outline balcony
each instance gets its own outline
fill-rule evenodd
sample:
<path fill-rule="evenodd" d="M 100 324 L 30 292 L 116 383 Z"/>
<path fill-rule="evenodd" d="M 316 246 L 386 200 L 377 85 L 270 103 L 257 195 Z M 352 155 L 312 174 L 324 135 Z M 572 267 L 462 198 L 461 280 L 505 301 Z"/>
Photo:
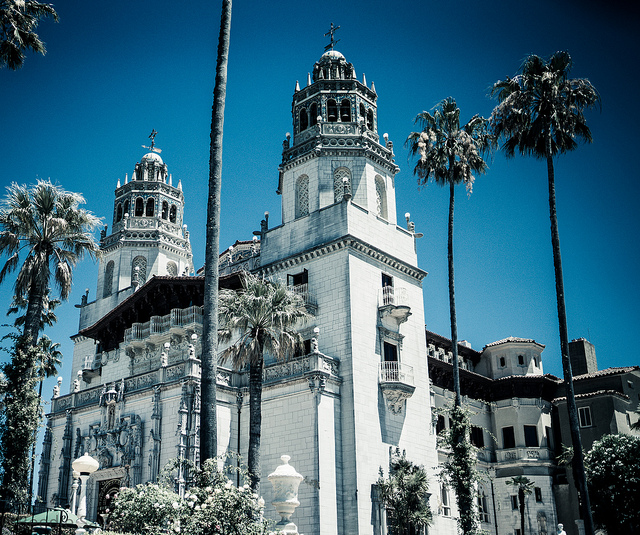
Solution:
<path fill-rule="evenodd" d="M 378 381 L 384 397 L 387 403 L 387 407 L 395 414 L 401 413 L 406 400 L 412 396 L 415 389 L 413 369 L 411 366 L 395 361 L 386 361 L 379 364 L 379 377 Z"/>
<path fill-rule="evenodd" d="M 125 330 L 124 342 L 128 344 L 143 346 L 148 341 L 157 337 L 164 337 L 171 333 L 184 335 L 189 331 L 201 331 L 202 321 L 202 307 L 198 306 L 192 306 L 185 309 L 173 309 L 170 314 L 163 316 L 152 316 L 148 322 L 140 323 L 133 323 L 131 327 Z"/>
<path fill-rule="evenodd" d="M 309 287 L 308 283 L 305 283 L 287 287 L 290 291 L 302 297 L 308 312 L 314 314 L 317 312 L 317 304 L 314 295 L 309 291 Z"/>
<path fill-rule="evenodd" d="M 518 448 L 505 449 L 496 451 L 497 461 L 500 463 L 523 462 L 528 462 L 549 461 L 553 459 L 553 453 L 548 448 L 522 447 L 516 447 Z"/>
<path fill-rule="evenodd" d="M 398 324 L 404 323 L 411 314 L 408 298 L 408 293 L 406 288 L 400 288 L 392 286 L 385 286 L 379 290 L 378 303 L 378 308 L 382 319 L 389 316 L 396 320 Z"/>

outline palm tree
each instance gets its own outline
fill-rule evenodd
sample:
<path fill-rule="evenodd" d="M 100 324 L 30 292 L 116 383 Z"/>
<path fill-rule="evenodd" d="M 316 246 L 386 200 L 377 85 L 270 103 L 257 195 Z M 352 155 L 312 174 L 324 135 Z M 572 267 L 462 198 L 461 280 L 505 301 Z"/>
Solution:
<path fill-rule="evenodd" d="M 531 495 L 534 484 L 530 479 L 524 476 L 515 476 L 506 482 L 507 485 L 512 485 L 517 488 L 518 493 L 519 507 L 521 526 L 521 535 L 525 535 L 525 502 L 526 496 Z"/>
<path fill-rule="evenodd" d="M 23 332 L 26 343 L 35 346 L 42 326 L 42 316 L 49 298 L 50 282 L 52 275 L 62 300 L 68 299 L 72 284 L 72 269 L 86 253 L 96 258 L 100 251 L 91 233 L 100 221 L 92 213 L 78 207 L 85 202 L 80 194 L 67 192 L 48 181 L 40 181 L 32 188 L 14 183 L 8 187 L 8 193 L 0 207 L 0 253 L 9 257 L 0 272 L 0 283 L 19 266 L 20 253 L 26 252 L 26 256 L 17 274 L 14 294 L 16 302 L 27 301 Z"/>
<path fill-rule="evenodd" d="M 205 260 L 205 284 L 203 330 L 202 369 L 201 386 L 202 390 L 201 411 L 200 462 L 217 457 L 217 387 L 216 383 L 217 369 L 218 324 L 219 236 L 223 130 L 227 79 L 227 69 L 229 49 L 232 0 L 223 0 L 217 57 L 216 76 L 213 99 L 211 130 L 209 179 L 209 189 L 207 211 Z"/>
<path fill-rule="evenodd" d="M 53 324 L 57 322 L 57 316 L 54 311 L 62 302 L 58 299 L 50 299 L 48 290 L 44 300 L 41 322 L 41 330 L 46 326 L 53 326 Z M 7 316 L 18 313 L 21 310 L 26 309 L 28 302 L 24 296 L 20 297 L 13 296 L 11 305 L 7 312 Z M 26 315 L 22 314 L 14 320 L 14 326 L 17 328 L 23 327 L 25 322 Z"/>
<path fill-rule="evenodd" d="M 222 352 L 220 357 L 221 361 L 231 360 L 233 366 L 236 370 L 249 366 L 250 422 L 248 453 L 248 470 L 253 492 L 259 493 L 261 467 L 260 463 L 261 413 L 261 400 L 265 352 L 278 359 L 285 360 L 301 347 L 302 339 L 295 326 L 309 317 L 302 297 L 289 290 L 286 286 L 279 282 L 271 282 L 247 273 L 243 273 L 243 288 L 238 292 L 223 289 L 220 293 L 220 340 L 226 342 L 237 336 L 235 342 Z"/>
<path fill-rule="evenodd" d="M 561 351 L 571 435 L 576 462 L 572 464 L 574 477 L 579 496 L 580 509 L 587 535 L 594 533 L 585 472 L 578 417 L 573 385 L 573 377 L 569 355 L 568 333 L 555 192 L 554 158 L 577 147 L 577 140 L 592 142 L 592 137 L 584 116 L 584 110 L 593 108 L 600 104 L 600 97 L 594 86 L 586 79 L 568 79 L 572 64 L 570 54 L 560 51 L 545 59 L 532 54 L 525 60 L 516 76 L 494 83 L 491 93 L 499 102 L 493 111 L 490 121 L 496 137 L 504 139 L 503 148 L 507 157 L 512 157 L 517 153 L 545 160 L 547 164 L 549 204 Z"/>
<path fill-rule="evenodd" d="M 488 131 L 488 121 L 478 115 L 473 116 L 464 126 L 460 126 L 460 111 L 454 98 L 449 97 L 435 107 L 432 114 L 425 111 L 417 115 L 415 122 L 423 127 L 422 131 L 411 133 L 406 142 L 412 155 L 419 157 L 414 169 L 414 174 L 418 176 L 418 181 L 422 186 L 432 180 L 442 186 L 449 185 L 448 250 L 448 276 L 454 388 L 455 397 L 452 418 L 457 422 L 451 429 L 456 434 L 452 438 L 454 462 L 459 465 L 454 482 L 458 504 L 461 515 L 461 527 L 464 534 L 474 533 L 478 524 L 473 511 L 474 503 L 472 487 L 462 474 L 471 473 L 469 456 L 463 454 L 467 431 L 461 420 L 462 416 L 458 355 L 457 327 L 455 300 L 453 243 L 455 185 L 462 183 L 466 185 L 468 194 L 471 194 L 475 174 L 486 173 L 487 166 L 482 156 L 491 146 L 492 139 Z"/>
<path fill-rule="evenodd" d="M 53 5 L 38 2 L 34 0 L 0 0 L 0 67 L 6 66 L 14 71 L 23 66 L 25 56 L 25 50 L 31 50 L 44 55 L 46 51 L 44 44 L 35 32 L 39 21 L 44 18 L 51 17 L 57 22 L 58 16 Z"/>

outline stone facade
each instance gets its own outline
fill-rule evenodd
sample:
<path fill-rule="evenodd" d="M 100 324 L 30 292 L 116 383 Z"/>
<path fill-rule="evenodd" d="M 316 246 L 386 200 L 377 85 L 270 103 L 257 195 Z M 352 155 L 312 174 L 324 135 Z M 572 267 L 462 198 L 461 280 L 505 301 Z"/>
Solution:
<path fill-rule="evenodd" d="M 448 452 L 437 449 L 436 433 L 449 424 L 438 412 L 451 401 L 451 345 L 446 338 L 425 331 L 422 282 L 427 273 L 418 266 L 413 223 L 401 227 L 396 218 L 394 143 L 378 133 L 376 88 L 356 79 L 354 66 L 332 48 L 317 61 L 306 88 L 297 87 L 293 99 L 293 136 L 284 140 L 277 189 L 282 198 L 282 223 L 271 228 L 266 216 L 254 241 L 238 242 L 220 255 L 221 287 L 239 288 L 238 271 L 246 270 L 284 281 L 303 297 L 313 319 L 299 329 L 308 342 L 306 354 L 283 363 L 267 355 L 264 373 L 262 454 L 263 482 L 285 453 L 304 477 L 299 489 L 300 504 L 293 518 L 301 533 L 309 535 L 385 534 L 385 515 L 375 495 L 379 467 L 388 470 L 390 456 L 404 451 L 408 459 L 428 469 L 434 522 L 428 533 L 432 535 L 455 533 L 455 497 L 440 481 L 439 466 Z M 199 460 L 201 331 L 204 277 L 194 274 L 181 183 L 174 187 L 166 165 L 154 149 L 137 163 L 131 179 L 116 185 L 112 231 L 103 230 L 96 300 L 83 299 L 73 358 L 73 382 L 67 394 L 54 393 L 46 431 L 37 495 L 48 504 L 68 505 L 71 499 L 71 461 L 86 452 L 101 462 L 88 487 L 88 518 L 101 517 L 117 487 L 155 480 L 169 459 Z M 551 534 L 559 517 L 569 529 L 571 522 L 556 508 L 557 498 L 571 495 L 554 458 L 565 433 L 558 433 L 559 379 L 543 374 L 541 356 L 543 346 L 529 339 L 511 338 L 488 344 L 481 353 L 460 345 L 464 402 L 473 410 L 474 440 L 479 445 L 478 468 L 486 476 L 478 490 L 484 530 L 492 534 L 515 533 L 520 519 L 513 507 L 514 489 L 505 483 L 514 475 L 526 475 L 537 489 L 528 502 L 528 533 Z M 221 367 L 218 371 L 218 452 L 230 450 L 246 455 L 248 440 L 248 372 Z M 637 396 L 630 403 L 631 389 L 623 380 L 615 399 L 617 414 L 637 408 Z M 188 472 L 180 471 L 174 481 L 179 491 L 188 485 Z M 270 485 L 260 487 L 267 503 L 272 500 Z"/>

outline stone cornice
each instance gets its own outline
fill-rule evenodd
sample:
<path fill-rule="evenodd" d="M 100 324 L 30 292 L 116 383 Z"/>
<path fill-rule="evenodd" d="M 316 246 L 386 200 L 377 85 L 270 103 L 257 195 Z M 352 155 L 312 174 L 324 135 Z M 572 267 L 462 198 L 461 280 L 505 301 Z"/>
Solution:
<path fill-rule="evenodd" d="M 343 249 L 351 249 L 376 260 L 421 282 L 428 273 L 419 268 L 390 255 L 372 246 L 361 240 L 350 235 L 348 235 L 328 243 L 320 245 L 278 261 L 266 265 L 261 268 L 261 272 L 267 275 L 274 274 L 286 270 L 299 264 Z"/>

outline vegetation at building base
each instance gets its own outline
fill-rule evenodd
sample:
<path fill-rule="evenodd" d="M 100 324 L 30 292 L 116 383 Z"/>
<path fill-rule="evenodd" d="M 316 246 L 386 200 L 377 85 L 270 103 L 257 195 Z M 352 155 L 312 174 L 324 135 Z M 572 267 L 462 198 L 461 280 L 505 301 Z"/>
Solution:
<path fill-rule="evenodd" d="M 605 528 L 608 534 L 640 534 L 640 437 L 622 434 L 606 435 L 594 443 L 592 448 L 585 456 L 585 464 L 588 484 L 590 490 L 592 510 L 595 523 Z"/>
<path fill-rule="evenodd" d="M 382 468 L 380 468 L 380 475 L 376 483 L 378 494 L 380 501 L 387 511 L 387 524 L 390 535 L 410 535 L 418 533 L 432 522 L 432 513 L 429 506 L 428 478 L 424 467 L 415 465 L 403 455 L 390 461 L 389 476 L 385 478 Z"/>
<path fill-rule="evenodd" d="M 526 497 L 531 494 L 534 484 L 530 479 L 524 476 L 514 476 L 505 483 L 512 486 L 517 489 L 518 502 L 519 506 L 520 522 L 521 526 L 520 529 L 522 535 L 525 535 L 525 517 Z"/>
<path fill-rule="evenodd" d="M 586 79 L 568 79 L 572 64 L 570 54 L 560 51 L 545 59 L 533 54 L 525 59 L 517 75 L 495 83 L 490 93 L 500 101 L 491 114 L 491 126 L 496 138 L 505 140 L 502 147 L 507 157 L 513 157 L 517 153 L 546 160 L 548 175 L 549 207 L 559 326 L 563 371 L 567 392 L 567 404 L 572 442 L 576 454 L 573 469 L 586 535 L 593 535 L 594 529 L 586 480 L 579 425 L 573 385 L 573 377 L 569 355 L 567 319 L 556 204 L 554 158 L 578 147 L 576 139 L 588 142 L 593 140 L 583 112 L 600 104 L 600 97 L 594 86 Z"/>
<path fill-rule="evenodd" d="M 248 454 L 248 467 L 252 491 L 259 494 L 261 469 L 260 458 L 261 421 L 261 406 L 264 360 L 265 353 L 281 360 L 285 360 L 303 347 L 303 339 L 296 329 L 297 324 L 306 320 L 309 316 L 302 297 L 292 291 L 281 282 L 271 282 L 246 272 L 242 274 L 243 286 L 241 291 L 223 290 L 220 294 L 219 312 L 220 318 L 220 326 L 219 337 L 221 341 L 228 341 L 236 337 L 234 342 L 220 354 L 220 361 L 230 360 L 235 370 L 249 366 L 250 420 Z"/>
<path fill-rule="evenodd" d="M 45 45 L 35 32 L 40 20 L 49 17 L 58 22 L 58 16 L 52 4 L 41 3 L 34 0 L 0 0 L 0 68 L 5 66 L 12 70 L 16 70 L 23 66 L 26 49 L 44 55 L 46 51 Z"/>
<path fill-rule="evenodd" d="M 246 469 L 233 467 L 227 456 L 204 461 L 202 468 L 190 466 L 191 485 L 182 497 L 174 491 L 174 485 L 170 477 L 164 477 L 161 484 L 151 483 L 138 485 L 134 488 L 121 488 L 116 495 L 114 510 L 108 514 L 108 533 L 143 533 L 150 535 L 185 533 L 191 535 L 259 535 L 268 533 L 269 522 L 263 518 L 264 501 L 251 491 Z M 236 477 L 239 472 L 242 485 L 235 486 L 229 476 Z M 168 464 L 169 469 L 176 467 L 179 461 Z"/>
<path fill-rule="evenodd" d="M 493 138 L 488 128 L 488 120 L 478 115 L 473 116 L 465 125 L 460 125 L 460 111 L 454 98 L 449 97 L 435 107 L 433 114 L 425 111 L 417 116 L 415 122 L 423 126 L 422 132 L 412 132 L 405 142 L 413 156 L 420 156 L 413 171 L 418 177 L 419 184 L 423 185 L 433 180 L 440 185 L 449 187 L 448 242 L 448 277 L 451 331 L 453 380 L 456 407 L 450 412 L 453 423 L 450 436 L 452 452 L 451 473 L 460 512 L 460 525 L 463 535 L 471 535 L 477 532 L 477 522 L 474 503 L 473 487 L 462 483 L 464 477 L 471 476 L 476 460 L 469 457 L 467 447 L 469 423 L 463 419 L 459 373 L 457 323 L 455 301 L 453 237 L 454 233 L 454 201 L 455 185 L 464 183 L 470 196 L 476 175 L 485 173 L 488 167 L 482 156 L 489 152 L 493 144 Z"/>

